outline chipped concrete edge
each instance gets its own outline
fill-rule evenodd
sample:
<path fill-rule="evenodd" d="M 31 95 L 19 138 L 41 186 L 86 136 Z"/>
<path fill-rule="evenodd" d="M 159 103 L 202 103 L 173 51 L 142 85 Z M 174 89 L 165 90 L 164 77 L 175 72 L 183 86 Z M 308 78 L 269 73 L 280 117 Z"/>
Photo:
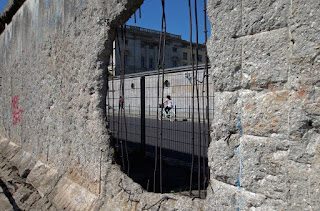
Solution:
<path fill-rule="evenodd" d="M 71 180 L 66 174 L 62 174 L 56 169 L 36 159 L 29 153 L 22 150 L 20 146 L 11 141 L 6 138 L 0 137 L 0 154 L 7 158 L 7 159 L 12 166 L 18 169 L 19 174 L 22 178 L 26 176 L 26 182 L 34 187 L 38 192 L 42 198 L 45 197 L 58 209 L 77 210 L 81 210 L 85 208 L 85 210 L 96 210 L 101 206 L 101 202 L 98 197 L 87 189 Z"/>

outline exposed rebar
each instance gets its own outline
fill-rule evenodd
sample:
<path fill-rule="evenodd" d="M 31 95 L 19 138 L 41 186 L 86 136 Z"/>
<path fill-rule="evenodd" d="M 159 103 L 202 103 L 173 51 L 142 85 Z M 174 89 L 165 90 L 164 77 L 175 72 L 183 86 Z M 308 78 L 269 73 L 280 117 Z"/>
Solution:
<path fill-rule="evenodd" d="M 208 61 L 207 42 L 207 31 L 208 33 L 207 26 L 207 7 L 206 0 L 202 0 L 204 1 L 204 21 L 205 45 L 205 70 L 204 70 L 206 77 L 206 86 L 207 84 L 206 91 L 207 96 L 206 94 L 207 105 L 206 109 L 207 123 L 207 128 L 206 133 L 207 139 L 206 145 L 208 150 L 210 139 L 210 125 L 209 106 L 209 78 L 208 65 Z M 209 170 L 211 169 L 207 168 L 208 173 L 207 171 L 206 181 L 204 181 L 204 190 L 205 188 L 205 184 L 208 180 L 209 181 L 210 174 Z"/>
<path fill-rule="evenodd" d="M 154 181 L 153 188 L 155 193 L 156 189 L 156 176 L 158 157 L 159 139 L 159 106 L 158 106 L 160 98 L 160 66 L 162 45 L 163 27 L 163 18 L 162 16 L 161 31 L 159 41 L 158 59 L 157 64 L 157 107 L 156 111 L 157 123 L 156 128 L 157 126 L 157 133 L 155 151 L 155 158 L 154 177 Z M 161 108 L 161 112 L 162 114 L 162 110 Z"/>
<path fill-rule="evenodd" d="M 165 6 L 165 0 L 162 0 L 162 12 L 163 12 L 162 16 L 163 28 L 164 32 L 163 33 L 163 45 L 162 54 L 163 52 L 162 61 L 162 93 L 161 102 L 163 102 L 164 98 L 164 78 L 165 60 L 165 54 L 166 36 L 166 25 Z M 163 129 L 163 115 L 161 115 L 160 134 L 160 149 L 159 153 L 160 165 L 160 193 L 163 193 L 162 188 L 162 172 L 162 155 Z M 161 114 L 162 114 L 164 107 L 163 105 L 161 108 Z"/>
<path fill-rule="evenodd" d="M 128 152 L 127 141 L 128 137 L 127 136 L 127 127 L 125 111 L 123 108 L 123 114 L 125 130 L 125 148 L 127 163 L 127 174 L 129 177 L 130 169 L 130 165 Z M 124 55 L 123 57 L 123 63 L 122 80 L 122 93 L 123 103 L 125 102 L 124 89 L 124 84 L 125 66 L 125 57 Z M 123 56 L 124 54 L 125 52 L 126 34 L 126 25 L 124 25 L 123 34 Z"/>
<path fill-rule="evenodd" d="M 200 198 L 201 184 L 201 122 L 200 115 L 201 117 L 200 110 L 199 92 L 198 83 L 198 43 L 199 43 L 198 38 L 198 26 L 197 7 L 197 0 L 194 0 L 195 8 L 195 16 L 196 34 L 196 54 L 195 58 L 196 64 L 196 71 L 195 69 L 196 74 L 195 78 L 196 78 L 195 84 L 196 88 L 197 104 L 198 124 L 199 141 L 198 148 L 198 195 L 199 193 L 198 197 Z"/>
<path fill-rule="evenodd" d="M 192 159 L 190 177 L 190 184 L 189 193 L 192 194 L 192 185 L 193 177 L 194 159 L 194 143 L 195 134 L 194 125 L 195 127 L 194 120 L 194 68 L 193 51 L 192 32 L 192 17 L 191 4 L 191 0 L 188 1 L 189 5 L 189 9 L 190 33 L 190 43 L 191 55 L 192 73 L 192 133 L 191 137 L 192 145 Z"/>
<path fill-rule="evenodd" d="M 125 169 L 124 154 L 123 148 L 122 133 L 122 117 L 121 119 L 122 113 L 122 109 L 119 101 L 118 119 L 117 136 L 117 144 L 119 147 L 119 140 L 120 138 L 121 154 L 122 167 L 123 171 Z M 119 37 L 117 29 L 116 31 L 116 41 L 118 44 L 118 51 L 120 59 L 120 73 L 123 71 L 122 60 L 122 50 L 121 52 Z M 122 78 L 121 74 L 120 75 L 120 80 L 119 86 L 120 93 L 122 89 Z M 121 97 L 121 93 L 120 94 Z M 120 136 L 119 134 L 120 132 Z"/>

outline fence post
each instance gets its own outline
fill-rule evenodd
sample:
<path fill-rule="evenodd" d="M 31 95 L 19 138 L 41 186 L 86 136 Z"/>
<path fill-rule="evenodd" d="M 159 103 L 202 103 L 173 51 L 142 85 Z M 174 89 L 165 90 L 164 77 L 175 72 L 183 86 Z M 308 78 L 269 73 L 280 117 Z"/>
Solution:
<path fill-rule="evenodd" d="M 175 106 L 175 118 L 177 114 L 176 111 L 176 104 Z"/>
<path fill-rule="evenodd" d="M 141 120 L 141 146 L 140 151 L 141 149 L 141 155 L 144 156 L 145 156 L 145 147 L 146 149 L 145 142 L 146 138 L 145 127 L 145 78 L 143 75 L 140 79 L 140 87 L 141 94 L 140 92 L 141 104 L 141 116 L 140 114 Z"/>

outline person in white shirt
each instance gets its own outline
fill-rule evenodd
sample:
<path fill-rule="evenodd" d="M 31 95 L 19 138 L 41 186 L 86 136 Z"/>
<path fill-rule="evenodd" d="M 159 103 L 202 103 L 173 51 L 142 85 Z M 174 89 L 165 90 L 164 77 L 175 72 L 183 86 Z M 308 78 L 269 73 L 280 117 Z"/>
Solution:
<path fill-rule="evenodd" d="M 168 115 L 168 112 L 173 108 L 173 104 L 174 106 L 172 99 L 171 101 L 171 96 L 169 95 L 167 95 L 167 99 L 163 102 L 165 106 L 165 111 Z"/>

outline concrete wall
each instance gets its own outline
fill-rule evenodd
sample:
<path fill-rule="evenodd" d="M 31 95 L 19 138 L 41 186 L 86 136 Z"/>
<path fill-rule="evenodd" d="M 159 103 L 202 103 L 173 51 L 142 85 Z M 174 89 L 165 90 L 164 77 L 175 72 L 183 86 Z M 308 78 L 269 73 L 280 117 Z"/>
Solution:
<path fill-rule="evenodd" d="M 208 44 L 212 78 L 215 91 L 215 111 L 212 129 L 212 140 L 208 153 L 211 179 L 206 200 L 192 199 L 172 194 L 169 199 L 167 195 L 147 193 L 120 171 L 118 166 L 112 164 L 111 154 L 105 120 L 106 68 L 105 60 L 112 49 L 113 31 L 117 24 L 123 23 L 133 12 L 142 1 L 90 0 L 65 0 L 53 1 L 27 0 L 0 36 L 0 75 L 2 79 L 0 96 L 1 132 L 0 150 L 1 154 L 1 177 L 9 177 L 15 168 L 25 183 L 31 185 L 40 196 L 38 208 L 27 205 L 25 200 L 19 200 L 28 210 L 39 210 L 41 203 L 51 203 L 50 209 L 82 210 L 86 209 L 115 210 L 140 210 L 159 203 L 150 209 L 156 209 L 161 205 L 161 210 L 318 210 L 320 197 L 319 164 L 320 139 L 319 130 L 319 98 L 320 4 L 318 0 L 303 1 L 293 0 L 236 1 L 218 0 L 208 0 L 208 14 L 211 24 L 212 34 Z M 15 188 L 17 198 L 25 192 L 19 188 Z M 224 140 L 230 134 L 230 141 Z"/>
<path fill-rule="evenodd" d="M 318 210 L 320 197 L 319 157 L 320 143 L 319 125 L 320 121 L 319 111 L 320 105 L 320 47 L 320 2 L 316 0 L 308 1 L 290 0 L 272 1 L 274 0 L 254 1 L 241 0 L 233 1 L 219 0 L 208 1 L 208 15 L 212 25 L 212 35 L 208 44 L 215 92 L 215 113 L 212 128 L 212 136 L 214 140 L 210 145 L 209 154 L 209 164 L 211 171 L 212 198 L 207 206 L 213 209 L 242 210 L 308 210 Z M 228 134 L 232 134 L 228 145 L 225 139 Z"/>

